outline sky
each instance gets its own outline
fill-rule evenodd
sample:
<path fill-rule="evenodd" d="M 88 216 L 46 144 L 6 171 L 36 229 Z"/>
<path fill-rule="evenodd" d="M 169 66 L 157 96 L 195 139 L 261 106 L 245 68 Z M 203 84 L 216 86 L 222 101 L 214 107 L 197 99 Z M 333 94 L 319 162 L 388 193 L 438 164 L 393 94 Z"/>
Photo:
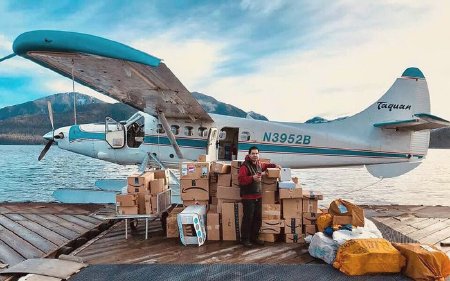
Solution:
<path fill-rule="evenodd" d="M 166 64 L 189 90 L 203 93 L 247 111 L 254 111 L 264 115 L 271 120 L 301 122 L 317 116 L 329 119 L 355 114 L 370 105 L 382 96 L 407 67 L 419 67 L 427 78 L 431 99 L 431 113 L 450 120 L 450 80 L 447 76 L 450 59 L 450 1 L 379 0 L 375 1 L 319 1 L 246 0 L 238 1 L 147 1 L 143 0 L 113 1 L 84 1 L 70 0 L 28 1 L 2 0 L 0 4 L 0 58 L 12 54 L 12 42 L 23 32 L 42 29 L 60 30 L 87 33 L 123 43 L 163 59 Z M 72 81 L 20 57 L 0 62 L 0 108 L 21 103 L 60 92 L 72 92 Z M 76 83 L 74 90 L 98 97 L 97 93 Z"/>

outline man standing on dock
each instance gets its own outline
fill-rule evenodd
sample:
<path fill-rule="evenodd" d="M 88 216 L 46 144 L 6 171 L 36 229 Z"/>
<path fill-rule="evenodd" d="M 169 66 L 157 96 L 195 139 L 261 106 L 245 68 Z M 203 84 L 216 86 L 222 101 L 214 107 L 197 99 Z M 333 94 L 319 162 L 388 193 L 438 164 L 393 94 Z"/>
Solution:
<path fill-rule="evenodd" d="M 262 222 L 262 187 L 261 183 L 262 173 L 268 168 L 280 167 L 275 164 L 260 163 L 259 158 L 259 150 L 256 146 L 252 146 L 249 150 L 249 154 L 246 156 L 245 161 L 240 168 L 238 178 L 243 206 L 243 217 L 241 235 L 242 244 L 246 247 L 252 247 L 253 244 L 264 245 L 264 242 L 258 238 Z"/>

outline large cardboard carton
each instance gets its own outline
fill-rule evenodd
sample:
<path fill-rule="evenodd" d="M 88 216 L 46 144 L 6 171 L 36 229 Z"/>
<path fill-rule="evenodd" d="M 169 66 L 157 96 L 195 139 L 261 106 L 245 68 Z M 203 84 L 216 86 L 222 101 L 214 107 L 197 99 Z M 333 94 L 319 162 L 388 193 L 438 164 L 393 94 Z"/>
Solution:
<path fill-rule="evenodd" d="M 136 194 L 122 194 L 120 195 L 116 195 L 116 206 L 120 207 L 125 206 L 123 207 L 130 206 L 136 206 L 137 204 L 137 198 Z"/>
<path fill-rule="evenodd" d="M 284 233 L 287 234 L 301 234 L 302 232 L 302 218 L 300 217 L 296 217 L 298 218 L 285 218 L 284 223 Z"/>
<path fill-rule="evenodd" d="M 280 220 L 281 218 L 281 205 L 279 204 L 262 204 L 262 219 L 265 220 Z"/>
<path fill-rule="evenodd" d="M 233 160 L 231 163 L 231 167 L 237 169 L 239 169 L 241 167 L 244 162 L 244 160 Z"/>
<path fill-rule="evenodd" d="M 239 170 L 240 168 L 231 167 L 231 173 L 233 176 L 237 176 L 239 174 Z"/>
<path fill-rule="evenodd" d="M 280 199 L 298 198 L 303 198 L 302 188 L 295 188 L 293 189 L 280 189 L 279 192 Z"/>
<path fill-rule="evenodd" d="M 305 244 L 305 236 L 302 234 L 284 234 L 284 238 L 286 243 L 292 243 Z"/>
<path fill-rule="evenodd" d="M 160 179 L 155 179 L 151 181 L 150 182 L 150 193 L 154 195 L 155 195 L 165 190 L 166 190 L 165 179 L 163 178 L 158 178 Z"/>
<path fill-rule="evenodd" d="M 236 175 L 232 174 L 231 181 L 232 179 L 232 183 L 231 186 L 234 187 L 239 187 L 239 184 L 238 175 Z"/>
<path fill-rule="evenodd" d="M 151 195 L 150 199 L 151 203 L 151 208 L 153 213 L 157 213 L 158 211 L 158 203 L 157 196 L 155 195 Z"/>
<path fill-rule="evenodd" d="M 316 225 L 303 225 L 304 230 L 304 234 L 307 235 L 314 235 L 316 232 Z"/>
<path fill-rule="evenodd" d="M 129 176 L 128 175 L 127 182 L 129 186 L 132 186 L 136 187 L 141 186 L 145 186 L 147 187 L 150 181 L 154 179 L 154 175 L 153 171 L 146 171 L 148 172 L 140 173 L 134 173 Z"/>
<path fill-rule="evenodd" d="M 333 218 L 333 225 L 341 225 L 352 224 L 352 216 L 344 216 L 334 215 Z"/>
<path fill-rule="evenodd" d="M 177 220 L 176 214 L 175 216 L 171 216 L 167 217 L 166 224 L 166 234 L 167 238 L 178 238 L 179 236 L 179 234 Z"/>
<path fill-rule="evenodd" d="M 210 185 L 213 183 L 217 183 L 218 179 L 218 174 L 211 171 L 210 171 L 209 175 L 209 179 Z"/>
<path fill-rule="evenodd" d="M 317 219 L 321 213 L 304 212 L 303 215 L 303 224 L 306 225 L 315 225 L 317 223 Z"/>
<path fill-rule="evenodd" d="M 318 209 L 318 200 L 316 199 L 311 199 L 303 197 L 305 198 L 302 199 L 303 203 L 303 212 L 316 213 Z"/>
<path fill-rule="evenodd" d="M 210 163 L 208 162 L 182 162 L 180 165 L 180 179 L 206 179 L 209 177 L 209 173 Z"/>
<path fill-rule="evenodd" d="M 276 192 L 274 191 L 262 191 L 262 204 L 274 204 L 278 201 L 276 197 Z"/>
<path fill-rule="evenodd" d="M 301 218 L 302 216 L 302 200 L 304 199 L 284 199 L 280 201 L 282 201 L 283 209 L 283 218 Z"/>
<path fill-rule="evenodd" d="M 138 214 L 138 206 L 124 206 L 122 207 L 118 207 L 117 211 L 119 215 L 133 215 Z"/>
<path fill-rule="evenodd" d="M 241 201 L 242 200 L 226 199 L 218 199 L 217 204 L 217 211 L 218 213 L 222 213 L 222 207 L 224 203 L 237 203 Z"/>
<path fill-rule="evenodd" d="M 243 214 L 243 210 L 242 203 L 223 203 L 222 208 L 222 232 L 223 240 L 228 241 L 239 241 L 240 239 L 241 227 Z"/>
<path fill-rule="evenodd" d="M 260 229 L 260 233 L 278 234 L 281 232 L 281 228 L 283 225 L 283 221 L 281 220 L 262 220 L 262 224 Z"/>
<path fill-rule="evenodd" d="M 232 185 L 232 175 L 230 174 L 219 174 L 218 177 L 217 185 L 220 186 L 231 187 Z"/>
<path fill-rule="evenodd" d="M 321 192 L 313 191 L 303 190 L 303 197 L 305 198 L 319 200 L 323 200 L 323 194 Z"/>
<path fill-rule="evenodd" d="M 203 205 L 207 207 L 208 207 L 209 203 L 209 200 L 184 200 L 183 202 L 183 206 L 186 207 L 194 205 Z"/>
<path fill-rule="evenodd" d="M 150 190 L 148 185 L 134 186 L 128 185 L 127 188 L 127 193 L 131 194 L 134 193 L 150 194 Z"/>
<path fill-rule="evenodd" d="M 197 161 L 200 162 L 209 162 L 210 160 L 210 156 L 205 154 L 202 154 L 198 156 Z"/>
<path fill-rule="evenodd" d="M 169 184 L 169 180 L 170 174 L 169 170 L 155 170 L 153 171 L 154 175 L 154 179 L 164 179 L 164 184 L 167 186 Z"/>
<path fill-rule="evenodd" d="M 272 234 L 264 233 L 260 233 L 259 235 L 259 239 L 264 241 L 266 242 L 270 242 L 272 243 L 277 241 L 279 236 L 278 234 Z"/>
<path fill-rule="evenodd" d="M 213 240 L 218 241 L 216 240 L 221 240 L 220 236 L 221 232 L 220 227 L 220 215 L 221 214 L 210 211 L 208 211 L 207 216 L 207 227 L 206 225 L 207 233 L 207 239 L 209 240 Z"/>
<path fill-rule="evenodd" d="M 226 163 L 220 162 L 214 162 L 212 163 L 211 164 L 211 171 L 220 174 L 227 174 L 231 173 L 231 165 Z"/>
<path fill-rule="evenodd" d="M 216 195 L 218 199 L 241 200 L 240 192 L 240 188 L 230 187 L 218 186 Z"/>
<path fill-rule="evenodd" d="M 209 200 L 209 183 L 208 179 L 181 179 L 180 181 L 181 193 L 181 197 L 183 201 L 186 200 L 198 200 L 200 201 Z"/>
<path fill-rule="evenodd" d="M 265 175 L 270 178 L 279 178 L 280 176 L 280 169 L 278 168 L 267 168 L 265 172 Z"/>
<path fill-rule="evenodd" d="M 152 214 L 151 195 L 149 194 L 138 193 L 137 195 L 138 197 L 138 214 Z"/>

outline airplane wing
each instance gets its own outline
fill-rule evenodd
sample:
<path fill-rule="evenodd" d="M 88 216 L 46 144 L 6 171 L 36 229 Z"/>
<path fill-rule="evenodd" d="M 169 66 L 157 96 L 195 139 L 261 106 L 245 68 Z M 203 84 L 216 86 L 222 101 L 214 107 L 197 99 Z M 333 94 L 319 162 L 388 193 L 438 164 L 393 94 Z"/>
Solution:
<path fill-rule="evenodd" d="M 430 114 L 424 113 L 420 113 L 418 114 L 414 114 L 413 118 L 405 120 L 399 120 L 376 123 L 373 126 L 384 129 L 392 129 L 410 131 L 418 131 L 428 129 L 433 129 L 445 127 L 450 127 L 450 122 L 446 120 L 436 116 Z"/>
<path fill-rule="evenodd" d="M 91 35 L 72 32 L 40 30 L 23 33 L 17 37 L 13 44 L 13 49 L 16 54 L 28 59 L 99 92 L 147 113 L 157 116 L 160 111 L 168 118 L 188 119 L 209 122 L 214 121 L 191 94 L 160 59 L 120 43 Z"/>

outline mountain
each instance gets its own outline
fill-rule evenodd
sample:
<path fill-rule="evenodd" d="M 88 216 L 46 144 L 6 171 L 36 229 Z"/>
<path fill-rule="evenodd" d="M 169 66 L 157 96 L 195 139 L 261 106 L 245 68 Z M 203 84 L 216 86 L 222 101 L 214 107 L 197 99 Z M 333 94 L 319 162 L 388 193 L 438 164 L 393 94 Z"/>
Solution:
<path fill-rule="evenodd" d="M 103 123 L 106 117 L 110 117 L 116 120 L 125 120 L 135 113 L 136 109 L 122 103 L 110 104 L 80 93 L 60 93 L 32 101 L 17 105 L 10 106 L 0 109 L 0 144 L 40 144 L 44 143 L 42 136 L 51 130 L 51 126 L 48 115 L 47 101 L 51 101 L 54 114 L 55 128 L 57 128 L 74 124 L 73 109 L 73 102 L 75 94 L 77 107 L 77 123 L 81 124 L 86 123 Z M 234 106 L 220 102 L 213 98 L 204 94 L 194 92 L 193 95 L 207 112 L 246 118 L 247 114 L 246 112 Z M 265 116 L 255 113 L 249 113 L 255 119 L 267 120 Z"/>

